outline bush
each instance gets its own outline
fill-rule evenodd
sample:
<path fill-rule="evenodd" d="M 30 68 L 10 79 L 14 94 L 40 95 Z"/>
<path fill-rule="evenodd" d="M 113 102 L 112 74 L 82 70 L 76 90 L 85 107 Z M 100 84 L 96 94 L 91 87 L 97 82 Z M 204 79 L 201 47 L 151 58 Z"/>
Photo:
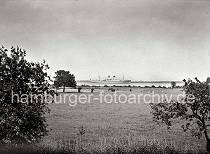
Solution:
<path fill-rule="evenodd" d="M 46 72 L 49 67 L 44 63 L 37 63 L 29 62 L 25 59 L 26 53 L 25 51 L 19 48 L 13 48 L 13 46 L 9 52 L 5 47 L 1 47 L 0 50 L 0 103 L 0 143 L 31 143 L 40 140 L 43 136 L 47 134 L 47 126 L 44 115 L 49 110 L 46 105 L 45 101 L 43 101 L 39 98 L 29 96 L 43 95 L 44 93 L 49 94 L 49 78 Z M 24 98 L 22 97 L 24 94 Z"/>

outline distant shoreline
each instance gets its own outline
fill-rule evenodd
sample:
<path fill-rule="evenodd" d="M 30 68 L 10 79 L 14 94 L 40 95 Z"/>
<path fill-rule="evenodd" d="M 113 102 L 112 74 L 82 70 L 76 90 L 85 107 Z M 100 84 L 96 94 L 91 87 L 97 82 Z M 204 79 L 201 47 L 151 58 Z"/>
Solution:
<path fill-rule="evenodd" d="M 181 83 L 184 81 L 131 81 L 131 83 L 171 83 L 172 82 Z M 91 80 L 77 80 L 77 82 L 91 82 Z"/>
<path fill-rule="evenodd" d="M 145 87 L 171 87 L 171 83 L 174 82 L 176 83 L 176 86 L 183 86 L 184 84 L 184 82 L 182 81 L 132 81 L 129 83 L 99 83 L 101 82 L 97 83 L 92 82 L 89 80 L 78 80 L 77 83 L 79 86 L 85 85 L 94 86 L 128 86 Z"/>

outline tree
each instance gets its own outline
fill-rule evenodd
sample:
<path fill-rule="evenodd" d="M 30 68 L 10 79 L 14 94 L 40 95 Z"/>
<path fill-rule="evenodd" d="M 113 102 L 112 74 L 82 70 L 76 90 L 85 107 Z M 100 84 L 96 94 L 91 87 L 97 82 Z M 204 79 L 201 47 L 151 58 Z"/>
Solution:
<path fill-rule="evenodd" d="M 156 121 L 164 123 L 169 127 L 167 128 L 171 128 L 172 124 L 172 122 L 176 119 L 182 120 L 183 122 L 184 123 L 180 126 L 182 127 L 184 131 L 189 131 L 193 134 L 192 135 L 200 139 L 203 134 L 205 138 L 207 145 L 207 151 L 210 151 L 210 140 L 208 132 L 207 133 L 208 127 L 208 122 L 210 119 L 210 87 L 208 83 L 206 82 L 200 82 L 196 77 L 195 80 L 196 81 L 188 80 L 189 81 L 183 80 L 185 83 L 183 90 L 185 94 L 185 96 L 182 101 L 163 102 L 156 104 L 151 104 L 152 111 L 153 117 Z"/>
<path fill-rule="evenodd" d="M 210 77 L 207 77 L 207 78 L 206 82 L 209 83 L 210 83 Z"/>
<path fill-rule="evenodd" d="M 82 87 L 78 87 L 78 93 L 81 93 Z"/>
<path fill-rule="evenodd" d="M 39 141 L 43 136 L 47 134 L 47 126 L 44 114 L 49 111 L 46 102 L 41 100 L 41 98 L 36 96 L 50 93 L 49 92 L 49 78 L 47 74 L 48 65 L 45 64 L 45 62 L 41 63 L 28 62 L 25 58 L 26 54 L 26 51 L 21 49 L 18 47 L 16 48 L 12 47 L 9 52 L 5 47 L 1 47 L 0 50 L 0 143 L 16 143 L 14 144 L 23 143 L 31 143 Z M 21 102 L 19 98 L 23 99 Z M 29 96 L 35 96 L 33 97 L 27 97 Z"/>
<path fill-rule="evenodd" d="M 54 84 L 57 88 L 62 86 L 63 88 L 63 92 L 65 92 L 65 87 L 76 87 L 76 85 L 75 76 L 68 71 L 62 70 L 57 70 L 59 71 L 55 72 L 56 75 L 55 79 Z"/>
<path fill-rule="evenodd" d="M 176 87 L 176 82 L 174 81 L 171 82 L 171 87 L 174 88 Z"/>

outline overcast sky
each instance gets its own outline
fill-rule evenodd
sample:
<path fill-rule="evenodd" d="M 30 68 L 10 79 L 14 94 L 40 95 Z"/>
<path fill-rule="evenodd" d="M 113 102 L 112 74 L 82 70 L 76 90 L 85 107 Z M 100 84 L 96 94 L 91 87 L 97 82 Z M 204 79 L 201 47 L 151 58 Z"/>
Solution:
<path fill-rule="evenodd" d="M 8 48 L 12 45 L 18 45 L 27 50 L 28 59 L 35 61 L 39 61 L 45 59 L 50 66 L 50 74 L 59 69 L 64 69 L 74 73 L 77 79 L 88 79 L 91 77 L 104 76 L 110 74 L 123 74 L 128 78 L 134 80 L 181 80 L 189 77 L 193 78 L 198 77 L 203 80 L 210 75 L 210 1 L 206 0 L 104 0 L 0 0 L 0 43 Z"/>

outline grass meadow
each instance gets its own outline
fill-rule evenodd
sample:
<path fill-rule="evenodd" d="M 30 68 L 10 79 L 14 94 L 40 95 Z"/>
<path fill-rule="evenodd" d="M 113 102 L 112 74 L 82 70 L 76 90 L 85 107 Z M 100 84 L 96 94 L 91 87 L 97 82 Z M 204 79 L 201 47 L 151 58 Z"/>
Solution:
<path fill-rule="evenodd" d="M 95 89 L 92 97 L 91 102 L 82 103 L 78 103 L 74 106 L 69 105 L 71 100 L 72 102 L 76 98 L 71 98 L 64 101 L 63 100 L 58 103 L 48 104 L 51 110 L 50 114 L 46 114 L 49 132 L 49 135 L 44 138 L 41 142 L 33 146 L 33 148 L 25 148 L 26 150 L 30 149 L 30 153 L 40 153 L 86 153 L 202 153 L 205 149 L 205 142 L 204 138 L 200 139 L 197 139 L 191 136 L 188 132 L 184 133 L 181 128 L 179 122 L 176 122 L 172 129 L 168 130 L 166 126 L 160 125 L 153 121 L 150 108 L 148 103 L 145 103 L 143 98 L 139 98 L 138 103 L 127 103 L 129 102 L 120 103 L 113 102 L 109 103 L 101 102 L 97 99 L 102 90 L 104 95 L 108 94 L 107 100 L 109 100 L 114 93 L 107 90 L 106 88 L 101 89 Z M 140 94 L 163 94 L 168 96 L 172 95 L 174 99 L 181 93 L 181 89 L 151 88 L 132 88 L 132 92 L 129 88 L 118 88 L 117 93 L 126 96 L 132 94 L 136 96 Z M 89 88 L 79 93 L 66 91 L 65 96 L 74 94 L 75 97 L 79 97 L 80 95 L 87 96 L 91 94 Z M 60 100 L 62 94 L 61 92 L 57 98 L 57 101 Z"/>

